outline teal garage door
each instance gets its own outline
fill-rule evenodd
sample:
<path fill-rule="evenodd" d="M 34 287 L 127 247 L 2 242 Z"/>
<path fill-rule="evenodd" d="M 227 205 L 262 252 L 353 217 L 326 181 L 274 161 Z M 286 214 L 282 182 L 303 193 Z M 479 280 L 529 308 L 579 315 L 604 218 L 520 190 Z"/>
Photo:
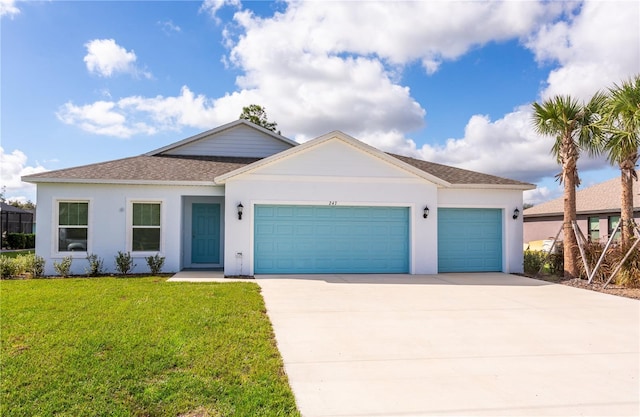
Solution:
<path fill-rule="evenodd" d="M 502 209 L 474 209 L 440 208 L 438 212 L 438 272 L 479 272 L 502 271 Z"/>
<path fill-rule="evenodd" d="M 404 207 L 357 207 L 335 206 L 256 205 L 254 226 L 254 273 L 260 274 L 325 273 L 409 273 L 409 209 Z"/>

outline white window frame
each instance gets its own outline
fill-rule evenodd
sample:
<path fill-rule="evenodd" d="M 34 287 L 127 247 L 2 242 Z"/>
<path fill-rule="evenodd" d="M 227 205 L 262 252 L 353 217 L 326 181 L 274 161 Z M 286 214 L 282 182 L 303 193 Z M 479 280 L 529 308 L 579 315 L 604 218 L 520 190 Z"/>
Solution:
<path fill-rule="evenodd" d="M 159 255 L 163 256 L 165 245 L 164 240 L 166 227 L 165 216 L 165 209 L 166 205 L 164 199 L 127 199 L 127 237 L 126 248 L 131 254 L 137 257 Z M 160 204 L 160 235 L 159 250 L 155 251 L 134 251 L 133 246 L 133 231 L 134 227 L 133 222 L 133 208 L 134 204 Z"/>
<path fill-rule="evenodd" d="M 92 231 L 93 227 L 92 222 L 93 206 L 91 198 L 53 198 L 54 206 L 52 224 L 52 230 L 51 249 L 52 257 L 59 258 L 70 256 L 73 258 L 86 258 L 87 254 L 92 253 Z M 61 227 L 68 227 L 59 225 L 59 217 L 60 203 L 87 203 L 87 223 L 86 227 L 87 231 L 87 238 L 86 251 L 59 251 L 59 231 Z"/>

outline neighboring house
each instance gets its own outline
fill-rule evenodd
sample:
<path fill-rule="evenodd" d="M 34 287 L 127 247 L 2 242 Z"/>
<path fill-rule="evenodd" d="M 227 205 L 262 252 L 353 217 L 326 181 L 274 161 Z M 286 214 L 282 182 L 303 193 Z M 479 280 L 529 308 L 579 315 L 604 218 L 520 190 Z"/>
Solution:
<path fill-rule="evenodd" d="M 602 183 L 577 191 L 576 198 L 577 223 L 586 238 L 592 241 L 606 242 L 620 220 L 621 184 L 619 176 Z M 563 221 L 563 196 L 554 200 L 534 206 L 524 210 L 524 243 L 546 239 L 553 239 L 561 229 Z M 636 221 L 640 220 L 640 185 L 639 181 L 634 181 L 633 195 L 634 199 L 634 217 Z M 559 241 L 564 235 L 560 233 Z"/>
<path fill-rule="evenodd" d="M 34 215 L 32 211 L 19 208 L 0 201 L 0 233 L 3 243 L 8 233 L 22 233 L 29 234 L 34 233 Z"/>
<path fill-rule="evenodd" d="M 111 270 L 117 251 L 130 251 L 136 260 L 136 273 L 148 270 L 143 257 L 159 253 L 166 258 L 164 271 L 223 268 L 226 276 L 281 273 L 396 273 L 429 274 L 454 271 L 522 272 L 522 215 L 514 219 L 514 209 L 522 210 L 522 190 L 535 188 L 531 184 L 473 172 L 380 151 L 341 132 L 331 132 L 301 145 L 242 119 L 150 152 L 145 155 L 27 176 L 23 180 L 37 184 L 38 220 L 37 253 L 47 259 L 46 274 L 53 274 L 53 261 L 68 255 L 74 256 L 73 273 L 84 273 L 86 254 L 97 254 Z"/>

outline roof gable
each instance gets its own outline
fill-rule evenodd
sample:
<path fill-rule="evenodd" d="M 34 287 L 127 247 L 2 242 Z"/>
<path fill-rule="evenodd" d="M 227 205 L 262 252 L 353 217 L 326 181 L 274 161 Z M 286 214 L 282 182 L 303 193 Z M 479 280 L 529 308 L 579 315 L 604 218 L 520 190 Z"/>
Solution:
<path fill-rule="evenodd" d="M 269 130 L 245 120 L 241 119 L 166 146 L 147 153 L 146 156 L 211 156 L 234 157 L 263 158 L 283 151 L 297 145 L 297 143 Z"/>
<path fill-rule="evenodd" d="M 364 143 L 340 131 L 334 131 L 291 149 L 261 160 L 247 166 L 220 176 L 216 178 L 216 183 L 224 183 L 229 179 L 243 174 L 254 173 L 278 175 L 316 175 L 362 177 L 396 178 L 417 177 L 421 178 L 441 186 L 451 185 L 443 180 Z"/>

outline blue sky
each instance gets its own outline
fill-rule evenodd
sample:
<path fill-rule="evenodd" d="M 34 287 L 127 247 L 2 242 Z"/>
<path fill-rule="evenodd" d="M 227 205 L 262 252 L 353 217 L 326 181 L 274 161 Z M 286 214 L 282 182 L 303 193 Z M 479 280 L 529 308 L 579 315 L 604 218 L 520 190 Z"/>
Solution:
<path fill-rule="evenodd" d="M 22 175 L 141 154 L 236 119 L 244 106 L 255 102 L 266 107 L 270 120 L 278 122 L 283 135 L 302 142 L 332 130 L 340 130 L 384 150 L 535 183 L 538 188 L 525 194 L 525 201 L 538 203 L 561 195 L 553 176 L 560 170 L 549 153 L 553 139 L 536 136 L 531 127 L 531 103 L 562 93 L 586 100 L 596 91 L 618 83 L 640 71 L 639 1 L 529 2 L 242 2 L 235 0 L 133 2 L 29 1 L 0 0 L 0 133 L 2 152 L 2 184 L 8 199 L 35 200 L 35 186 L 19 181 Z M 617 176 L 619 172 L 603 160 L 581 159 L 583 187 Z"/>

